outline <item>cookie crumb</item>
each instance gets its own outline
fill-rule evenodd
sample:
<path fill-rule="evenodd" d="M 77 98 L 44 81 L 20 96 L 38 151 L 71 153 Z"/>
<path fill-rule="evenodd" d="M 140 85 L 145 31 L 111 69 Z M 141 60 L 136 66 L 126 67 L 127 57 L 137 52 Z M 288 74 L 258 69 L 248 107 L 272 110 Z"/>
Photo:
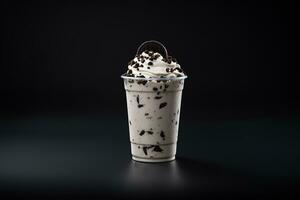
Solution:
<path fill-rule="evenodd" d="M 164 107 L 168 105 L 166 104 L 168 103 L 164 102 L 160 104 L 159 109 L 163 108 Z"/>

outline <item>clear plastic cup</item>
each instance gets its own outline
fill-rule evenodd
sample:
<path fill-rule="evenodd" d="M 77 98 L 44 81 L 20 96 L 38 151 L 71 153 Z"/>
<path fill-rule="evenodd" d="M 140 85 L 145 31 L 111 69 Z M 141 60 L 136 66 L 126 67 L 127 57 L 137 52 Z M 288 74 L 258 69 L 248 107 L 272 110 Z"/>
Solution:
<path fill-rule="evenodd" d="M 122 75 L 126 92 L 128 114 L 129 132 L 130 134 L 131 150 L 133 160 L 147 162 L 161 162 L 174 160 L 176 152 L 179 124 L 181 102 L 182 96 L 182 92 L 184 84 L 184 80 L 187 76 L 171 78 L 135 78 Z"/>

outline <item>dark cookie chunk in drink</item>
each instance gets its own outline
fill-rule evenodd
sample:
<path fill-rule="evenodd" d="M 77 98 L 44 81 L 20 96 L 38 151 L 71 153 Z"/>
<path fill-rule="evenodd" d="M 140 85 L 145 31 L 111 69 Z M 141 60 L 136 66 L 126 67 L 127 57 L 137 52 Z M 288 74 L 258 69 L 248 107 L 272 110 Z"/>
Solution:
<path fill-rule="evenodd" d="M 143 130 L 138 134 L 141 136 L 145 134 L 145 130 Z"/>
<path fill-rule="evenodd" d="M 139 104 L 138 107 L 139 108 L 143 107 L 144 105 L 143 104 Z"/>
<path fill-rule="evenodd" d="M 159 109 L 163 108 L 163 107 L 167 106 L 167 102 L 164 102 L 160 104 Z"/>
<path fill-rule="evenodd" d="M 154 57 L 155 60 L 161 56 L 159 54 L 155 54 Z"/>
<path fill-rule="evenodd" d="M 150 67 L 147 67 L 147 69 L 150 69 Z"/>
<path fill-rule="evenodd" d="M 129 121 L 129 124 L 132 125 L 131 121 Z"/>
<path fill-rule="evenodd" d="M 161 96 L 155 96 L 155 99 L 161 99 L 163 97 Z"/>
<path fill-rule="evenodd" d="M 155 145 L 153 151 L 158 152 L 162 152 L 163 150 L 164 149 L 160 149 L 162 148 L 158 145 Z"/>
<path fill-rule="evenodd" d="M 137 83 L 140 84 L 146 85 L 147 81 L 148 80 L 138 80 Z"/>
<path fill-rule="evenodd" d="M 134 83 L 134 81 L 135 80 L 131 79 L 127 81 L 130 83 Z"/>
<path fill-rule="evenodd" d="M 140 103 L 139 94 L 138 96 L 137 94 L 136 100 L 139 105 Z"/>
<path fill-rule="evenodd" d="M 160 117 L 156 118 L 158 119 L 162 119 L 161 115 Z"/>
<path fill-rule="evenodd" d="M 165 136 L 164 131 L 161 131 L 160 136 L 161 138 L 162 136 L 163 140 L 165 140 Z"/>
<path fill-rule="evenodd" d="M 152 66 L 153 64 L 153 62 L 148 62 L 148 65 Z"/>
<path fill-rule="evenodd" d="M 135 75 L 133 74 L 128 74 L 128 71 L 126 75 L 128 77 L 135 77 Z"/>
<path fill-rule="evenodd" d="M 143 84 L 144 86 L 147 82 L 147 80 L 138 80 L 137 83 L 139 84 Z M 141 75 L 137 76 L 137 78 L 145 78 L 145 76 L 144 75 Z"/>
<path fill-rule="evenodd" d="M 154 133 L 151 131 L 147 131 L 148 134 L 152 135 Z"/>
<path fill-rule="evenodd" d="M 145 155 L 149 155 L 147 153 L 147 147 L 143 147 L 143 151 Z"/>
<path fill-rule="evenodd" d="M 148 116 L 149 114 L 150 113 L 145 113 L 145 116 Z"/>
<path fill-rule="evenodd" d="M 175 124 L 176 125 L 179 123 L 176 121 Z"/>
<path fill-rule="evenodd" d="M 157 91 L 158 89 L 159 88 L 153 87 L 153 91 Z"/>
<path fill-rule="evenodd" d="M 178 67 L 177 67 L 173 70 L 175 71 L 176 70 L 181 73 L 184 71 L 180 68 Z"/>

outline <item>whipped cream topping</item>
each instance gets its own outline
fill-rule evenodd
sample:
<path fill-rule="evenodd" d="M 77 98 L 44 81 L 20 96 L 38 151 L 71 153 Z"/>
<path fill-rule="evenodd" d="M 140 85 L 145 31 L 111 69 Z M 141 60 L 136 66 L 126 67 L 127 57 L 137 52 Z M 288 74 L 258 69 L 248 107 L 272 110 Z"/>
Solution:
<path fill-rule="evenodd" d="M 147 51 L 145 51 L 138 55 L 132 60 L 128 63 L 128 69 L 126 75 L 130 77 L 151 78 L 165 78 L 178 77 L 185 76 L 185 75 L 179 64 L 177 63 L 176 59 L 169 56 L 167 59 L 163 57 L 160 53 L 155 52 L 146 50 Z"/>

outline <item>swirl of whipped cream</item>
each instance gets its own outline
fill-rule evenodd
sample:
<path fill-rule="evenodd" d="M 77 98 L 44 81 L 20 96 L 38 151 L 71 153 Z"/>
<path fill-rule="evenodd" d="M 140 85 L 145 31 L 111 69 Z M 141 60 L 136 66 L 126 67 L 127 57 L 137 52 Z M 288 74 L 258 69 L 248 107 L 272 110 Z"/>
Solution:
<path fill-rule="evenodd" d="M 126 75 L 132 77 L 153 78 L 163 78 L 178 77 L 185 76 L 185 75 L 179 64 L 177 63 L 176 59 L 169 56 L 168 58 L 164 58 L 160 53 L 147 50 L 145 50 L 128 63 L 128 69 Z"/>

